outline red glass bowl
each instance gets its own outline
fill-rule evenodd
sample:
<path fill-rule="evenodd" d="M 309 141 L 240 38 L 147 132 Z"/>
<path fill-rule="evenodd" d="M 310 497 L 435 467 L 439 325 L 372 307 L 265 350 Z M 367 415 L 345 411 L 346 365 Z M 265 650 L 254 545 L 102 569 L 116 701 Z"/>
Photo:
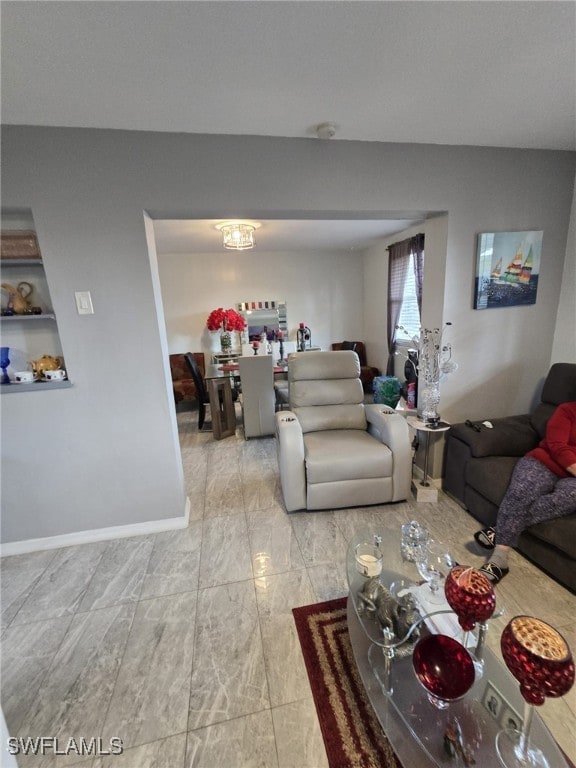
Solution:
<path fill-rule="evenodd" d="M 519 615 L 513 618 L 504 629 L 501 638 L 501 651 L 507 667 L 519 682 L 522 695 L 527 702 L 534 705 L 542 705 L 547 697 L 557 698 L 566 694 L 572 687 L 575 677 L 575 668 L 571 652 L 567 642 L 559 632 L 544 621 L 528 616 Z"/>
<path fill-rule="evenodd" d="M 420 639 L 415 646 L 412 657 L 414 670 L 418 680 L 428 693 L 437 698 L 444 701 L 454 701 L 463 697 L 473 685 L 475 677 L 475 671 L 473 661 L 470 655 L 463 645 L 453 638 L 440 634 L 431 634 Z"/>

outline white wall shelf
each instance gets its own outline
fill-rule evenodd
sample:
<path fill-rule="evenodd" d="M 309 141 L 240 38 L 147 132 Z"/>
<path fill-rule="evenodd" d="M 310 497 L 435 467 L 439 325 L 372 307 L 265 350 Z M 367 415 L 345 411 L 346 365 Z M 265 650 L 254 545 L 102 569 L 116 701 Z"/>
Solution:
<path fill-rule="evenodd" d="M 23 314 L 0 314 L 0 324 L 2 332 L 2 345 L 8 347 L 10 363 L 6 371 L 12 383 L 0 385 L 2 394 L 21 392 L 44 391 L 71 387 L 70 381 L 38 381 L 27 383 L 16 383 L 15 372 L 19 370 L 30 370 L 33 361 L 47 355 L 63 359 L 57 320 L 53 307 L 45 267 L 36 239 L 31 212 L 16 215 L 3 210 L 1 223 L 3 255 L 0 259 L 3 281 L 10 287 L 2 291 L 2 312 L 7 311 L 10 288 L 17 290 L 23 282 L 32 289 L 27 293 L 23 293 L 31 310 Z M 30 246 L 29 241 L 12 243 L 22 258 L 13 256 L 7 258 L 4 254 L 10 252 L 11 239 L 18 241 L 18 232 L 23 232 L 36 242 L 36 253 L 24 250 Z"/>
<path fill-rule="evenodd" d="M 3 322 L 11 322 L 22 321 L 26 322 L 48 320 L 54 321 L 56 318 L 54 313 L 48 312 L 43 312 L 39 314 L 7 315 L 0 315 L 0 320 Z"/>
<path fill-rule="evenodd" d="M 0 395 L 36 391 L 46 391 L 58 389 L 72 388 L 72 383 L 66 379 L 61 381 L 38 381 L 26 383 L 20 383 L 0 384 Z"/>
<path fill-rule="evenodd" d="M 41 258 L 13 258 L 9 259 L 3 258 L 5 259 L 0 259 L 0 264 L 3 270 L 7 267 L 37 266 L 43 266 L 43 262 Z"/>

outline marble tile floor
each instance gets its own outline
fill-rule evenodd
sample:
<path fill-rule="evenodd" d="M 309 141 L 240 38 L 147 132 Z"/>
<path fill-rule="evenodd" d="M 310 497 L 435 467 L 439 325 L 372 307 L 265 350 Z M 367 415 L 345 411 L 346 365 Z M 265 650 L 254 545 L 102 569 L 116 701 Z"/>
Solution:
<path fill-rule="evenodd" d="M 346 595 L 344 549 L 356 530 L 371 522 L 396 526 L 415 517 L 449 545 L 458 561 L 480 563 L 482 559 L 465 548 L 478 524 L 442 492 L 437 504 L 408 502 L 372 508 L 286 514 L 282 507 L 273 437 L 245 441 L 239 428 L 236 436 L 215 442 L 209 432 L 198 433 L 195 413 L 181 412 L 178 417 L 186 485 L 191 502 L 191 523 L 183 530 L 2 558 L 2 707 L 12 736 L 54 736 L 61 740 L 100 737 L 105 748 L 113 736 L 123 740 L 124 754 L 97 757 L 57 756 L 18 758 L 20 767 L 161 768 L 325 768 L 327 761 L 290 608 Z M 514 552 L 511 573 L 497 589 L 507 617 L 522 612 L 535 614 L 562 630 L 576 650 L 575 597 Z M 540 712 L 565 751 L 575 760 L 576 692 L 574 688 L 564 699 L 547 702 Z M 489 633 L 489 643 L 497 649 L 499 631 Z"/>

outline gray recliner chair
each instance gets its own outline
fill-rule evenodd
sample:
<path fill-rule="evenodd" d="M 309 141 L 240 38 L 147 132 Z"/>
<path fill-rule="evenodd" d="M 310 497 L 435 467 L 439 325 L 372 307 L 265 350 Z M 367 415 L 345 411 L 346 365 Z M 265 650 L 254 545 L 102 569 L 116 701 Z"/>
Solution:
<path fill-rule="evenodd" d="M 276 413 L 276 435 L 281 484 L 287 512 L 303 509 L 313 510 L 382 504 L 406 499 L 410 493 L 412 462 L 409 429 L 404 418 L 385 405 L 365 404 L 358 357 L 353 351 L 293 353 L 288 357 L 289 398 L 290 410 Z"/>

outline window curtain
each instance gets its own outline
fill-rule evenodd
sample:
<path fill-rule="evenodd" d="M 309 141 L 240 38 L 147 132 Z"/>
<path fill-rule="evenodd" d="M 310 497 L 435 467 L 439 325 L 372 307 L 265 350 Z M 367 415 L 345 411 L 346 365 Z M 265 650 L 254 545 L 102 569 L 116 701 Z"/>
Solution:
<path fill-rule="evenodd" d="M 424 234 L 422 233 L 412 238 L 412 252 L 414 260 L 415 279 L 418 308 L 420 316 L 421 318 L 422 310 L 422 296 L 423 284 L 424 262 Z"/>
<path fill-rule="evenodd" d="M 421 313 L 424 252 L 424 235 L 422 233 L 394 244 L 388 247 L 389 262 L 388 283 L 388 299 L 387 322 L 388 360 L 386 373 L 390 376 L 394 376 L 394 360 L 396 349 L 396 329 L 402 306 L 406 278 L 409 265 L 410 255 L 414 253 L 414 265 L 416 280 L 416 286 L 418 306 Z"/>

